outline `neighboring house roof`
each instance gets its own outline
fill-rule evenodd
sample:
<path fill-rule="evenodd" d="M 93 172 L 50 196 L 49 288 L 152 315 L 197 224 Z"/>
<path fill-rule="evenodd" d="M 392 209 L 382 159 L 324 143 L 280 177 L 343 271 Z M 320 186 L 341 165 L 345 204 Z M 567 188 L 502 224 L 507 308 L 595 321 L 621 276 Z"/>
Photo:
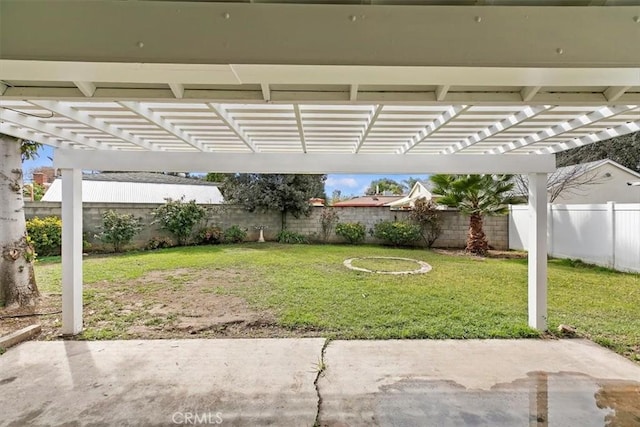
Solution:
<path fill-rule="evenodd" d="M 338 207 L 370 207 L 385 206 L 403 197 L 404 196 L 386 196 L 377 195 L 373 196 L 364 196 L 355 198 L 348 200 L 335 203 L 333 206 Z"/>
<path fill-rule="evenodd" d="M 416 200 L 421 199 L 430 200 L 434 198 L 434 194 L 430 191 L 433 189 L 433 183 L 430 181 L 417 181 L 412 188 L 408 195 L 401 198 L 393 202 L 389 203 L 390 208 L 408 208 L 413 207 Z"/>
<path fill-rule="evenodd" d="M 610 159 L 603 159 L 601 160 L 595 161 L 578 164 L 564 167 L 557 168 L 556 173 L 559 177 L 566 176 L 582 175 L 588 172 L 591 172 L 604 165 L 609 164 L 635 176 L 640 179 L 640 173 L 626 167 Z"/>
<path fill-rule="evenodd" d="M 205 186 L 219 186 L 219 184 L 210 182 L 195 178 L 190 178 L 173 175 L 169 175 L 161 173 L 145 172 L 108 172 L 102 173 L 87 174 L 83 175 L 83 181 L 99 181 L 122 182 L 147 183 L 162 184 L 196 185 Z"/>
<path fill-rule="evenodd" d="M 223 198 L 218 188 L 217 184 L 195 179 L 161 174 L 147 173 L 106 173 L 100 174 L 83 175 L 82 196 L 84 202 L 111 203 L 164 203 L 166 198 L 170 198 L 175 200 L 184 197 L 185 201 L 195 200 L 198 204 L 219 204 L 223 202 Z M 62 184 L 60 179 L 56 179 L 43 197 L 41 201 L 57 202 L 61 201 L 61 194 Z"/>

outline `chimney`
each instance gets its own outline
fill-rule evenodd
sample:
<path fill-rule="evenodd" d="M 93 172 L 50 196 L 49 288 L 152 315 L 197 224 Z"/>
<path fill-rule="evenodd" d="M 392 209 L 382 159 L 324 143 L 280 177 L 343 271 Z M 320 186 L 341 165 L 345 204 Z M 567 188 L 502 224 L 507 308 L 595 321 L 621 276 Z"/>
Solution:
<path fill-rule="evenodd" d="M 33 182 L 36 184 L 40 185 L 44 185 L 46 181 L 46 177 L 45 174 L 41 173 L 33 173 Z"/>

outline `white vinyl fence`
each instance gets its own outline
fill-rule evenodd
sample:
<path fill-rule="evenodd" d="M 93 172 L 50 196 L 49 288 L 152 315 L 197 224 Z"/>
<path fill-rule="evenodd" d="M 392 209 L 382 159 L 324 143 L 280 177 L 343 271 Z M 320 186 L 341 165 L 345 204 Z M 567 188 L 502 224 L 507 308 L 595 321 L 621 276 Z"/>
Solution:
<path fill-rule="evenodd" d="M 605 204 L 583 205 L 548 205 L 548 252 L 552 257 L 578 259 L 585 262 L 613 268 L 622 271 L 640 272 L 640 204 L 618 204 L 611 202 Z M 510 207 L 509 224 L 509 249 L 527 250 L 529 236 L 529 214 L 527 206 L 519 205 Z"/>

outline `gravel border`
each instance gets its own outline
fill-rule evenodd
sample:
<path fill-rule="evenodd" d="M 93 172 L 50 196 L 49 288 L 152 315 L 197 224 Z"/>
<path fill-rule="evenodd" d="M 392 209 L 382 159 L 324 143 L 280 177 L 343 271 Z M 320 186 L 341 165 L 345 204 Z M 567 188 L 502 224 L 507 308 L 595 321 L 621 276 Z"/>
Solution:
<path fill-rule="evenodd" d="M 352 270 L 380 274 L 403 275 L 410 274 L 423 274 L 428 272 L 433 268 L 428 263 L 414 259 L 398 257 L 387 257 L 375 256 L 373 257 L 362 257 L 352 258 L 348 259 L 343 262 L 344 266 Z M 377 271 L 353 266 L 352 262 L 359 259 L 381 259 L 400 260 L 414 262 L 418 264 L 421 268 L 415 270 L 403 271 Z"/>

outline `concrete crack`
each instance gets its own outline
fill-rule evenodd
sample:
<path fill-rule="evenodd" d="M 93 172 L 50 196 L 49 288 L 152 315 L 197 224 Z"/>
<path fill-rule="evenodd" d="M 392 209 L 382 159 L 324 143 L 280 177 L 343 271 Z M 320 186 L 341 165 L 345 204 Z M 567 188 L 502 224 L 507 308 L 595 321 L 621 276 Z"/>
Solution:
<path fill-rule="evenodd" d="M 318 363 L 317 375 L 314 381 L 314 385 L 316 390 L 317 398 L 317 410 L 314 424 L 313 427 L 321 427 L 320 418 L 321 408 L 323 400 L 320 392 L 319 385 L 319 381 L 322 376 L 324 376 L 327 366 L 325 362 L 325 353 L 326 349 L 330 343 L 330 339 L 325 339 L 321 352 L 320 359 Z"/>

